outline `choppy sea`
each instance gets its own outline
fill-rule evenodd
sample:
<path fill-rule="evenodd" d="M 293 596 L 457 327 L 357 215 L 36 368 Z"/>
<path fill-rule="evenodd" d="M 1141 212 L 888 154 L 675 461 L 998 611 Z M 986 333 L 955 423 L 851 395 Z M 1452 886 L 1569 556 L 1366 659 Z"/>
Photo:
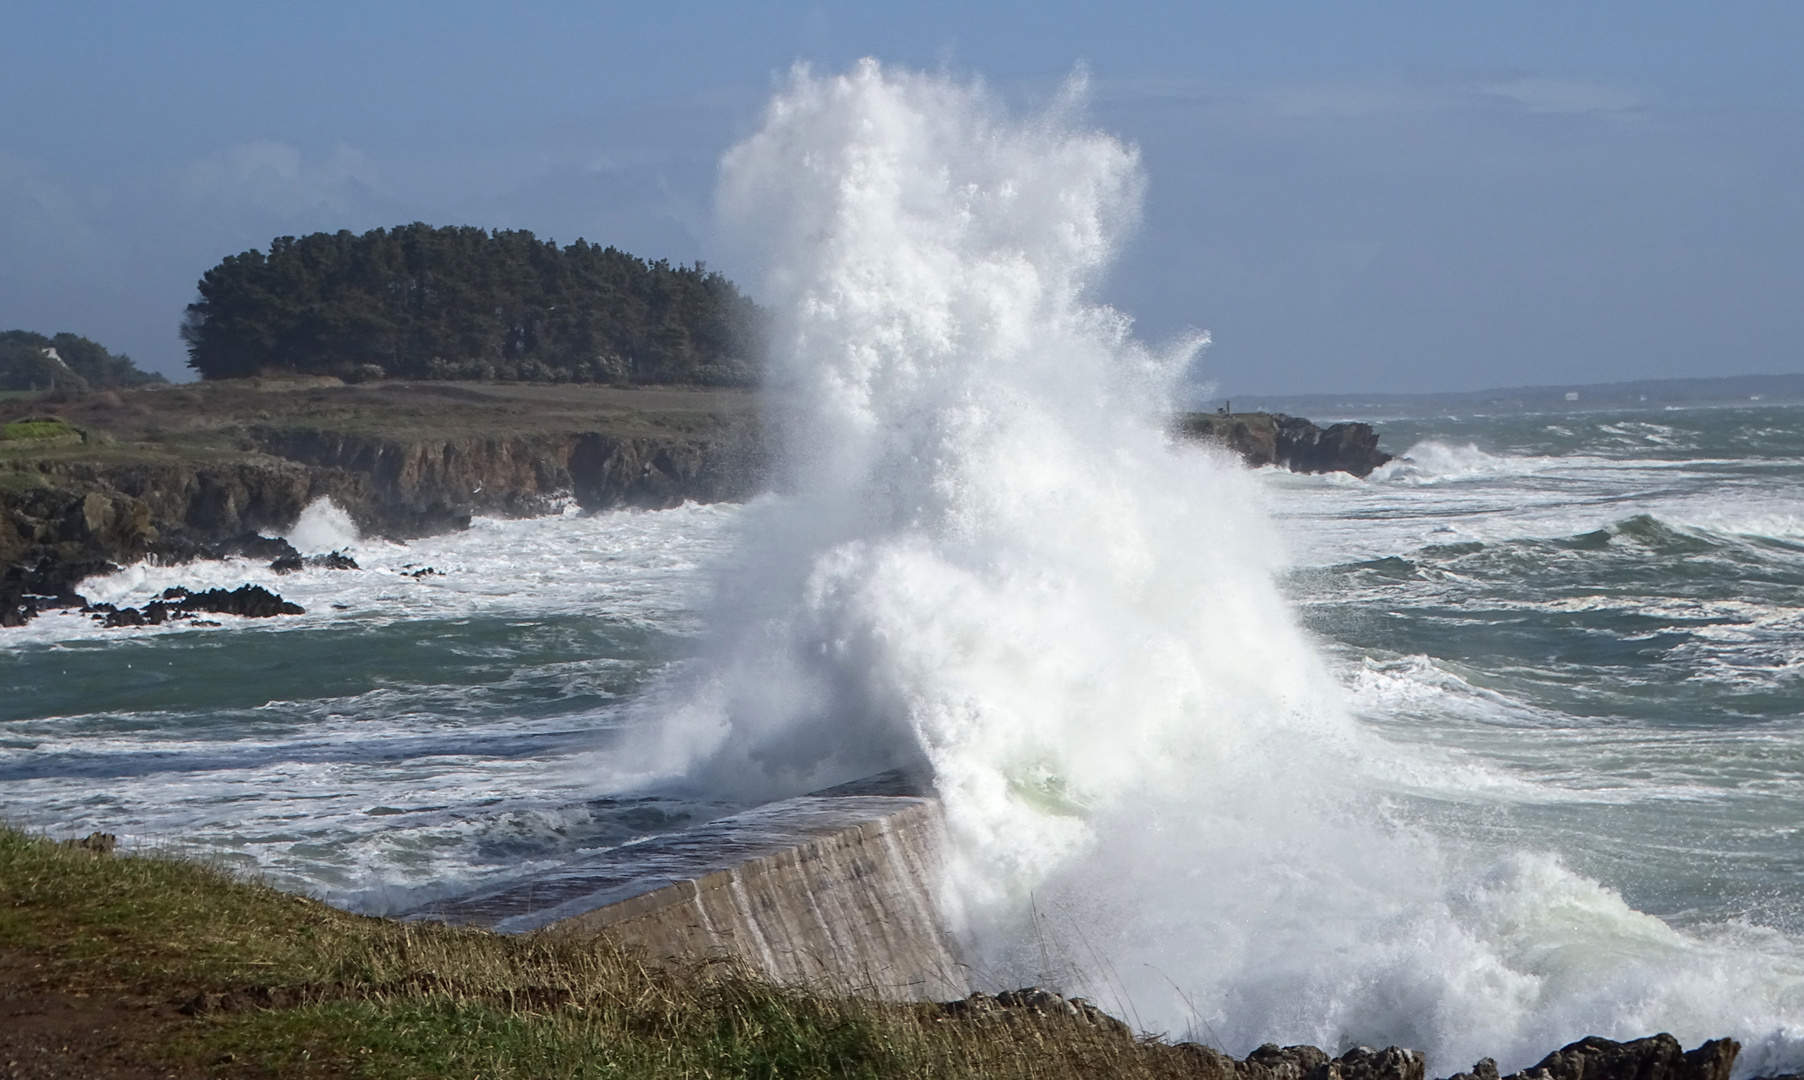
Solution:
<path fill-rule="evenodd" d="M 1317 638 L 1359 724 L 1429 765 L 1398 786 L 1397 813 L 1444 840 L 1546 852 L 1679 929 L 1732 925 L 1804 936 L 1804 409 L 1753 405 L 1735 408 L 1390 419 L 1377 426 L 1396 460 L 1366 480 L 1261 471 L 1258 492 L 1290 545 L 1283 583 L 1299 621 Z M 384 913 L 731 810 L 703 797 L 600 791 L 594 778 L 646 685 L 695 656 L 712 565 L 733 547 L 740 507 L 688 505 L 674 510 L 476 521 L 467 532 L 403 543 L 361 539 L 322 507 L 292 537 L 304 551 L 348 550 L 362 568 L 279 574 L 248 560 L 128 569 L 82 586 L 89 598 L 136 605 L 170 587 L 264 585 L 305 606 L 305 616 L 110 631 L 77 612 L 53 613 L 0 636 L 0 818 L 59 836 L 112 831 L 126 844 L 201 853 L 355 909 Z"/>

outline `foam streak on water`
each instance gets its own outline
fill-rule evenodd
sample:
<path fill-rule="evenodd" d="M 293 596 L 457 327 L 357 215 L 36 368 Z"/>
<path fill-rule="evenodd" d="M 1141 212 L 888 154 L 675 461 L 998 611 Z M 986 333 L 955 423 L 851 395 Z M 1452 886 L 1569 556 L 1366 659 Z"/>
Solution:
<path fill-rule="evenodd" d="M 1001 983 L 1047 977 L 1131 1012 L 1140 1023 L 1246 1051 L 1263 1040 L 1419 1045 L 1443 1074 L 1489 1053 L 1511 1068 L 1586 1032 L 1626 1038 L 1667 1029 L 1689 1042 L 1730 1033 L 1750 1042 L 1754 1067 L 1798 1062 L 1804 1022 L 1804 952 L 1781 931 L 1714 919 L 1676 929 L 1567 865 L 1542 833 L 1439 827 L 1431 802 L 1561 804 L 1574 789 L 1354 717 L 1330 677 L 1330 662 L 1355 683 L 1346 654 L 1322 658 L 1277 587 L 1279 540 L 1247 475 L 1199 450 L 1172 447 L 1161 428 L 1188 346 L 1161 357 L 1134 342 L 1123 319 L 1088 296 L 1135 211 L 1141 183 L 1134 151 L 1078 122 L 1068 101 L 1044 115 L 1014 119 L 979 88 L 864 64 L 841 78 L 798 73 L 723 167 L 722 212 L 770 262 L 764 292 L 781 313 L 776 348 L 794 494 L 755 511 L 733 589 L 721 592 L 708 675 L 657 697 L 670 716 L 651 751 L 704 785 L 790 790 L 898 760 L 925 759 L 937 775 L 958 847 L 946 898 L 986 973 Z M 1454 475 L 1572 470 L 1576 463 L 1425 449 L 1378 483 L 1427 489 Z"/>
<path fill-rule="evenodd" d="M 6 663 L 0 670 L 0 817 L 57 835 L 112 831 L 128 846 L 173 846 L 268 874 L 274 882 L 374 913 L 398 908 L 499 875 L 521 875 L 589 849 L 668 829 L 729 810 L 710 801 L 595 791 L 587 762 L 613 743 L 641 684 L 691 650 L 699 565 L 717 558 L 740 508 L 691 506 L 659 513 L 575 514 L 522 521 L 479 519 L 466 532 L 403 543 L 355 539 L 329 507 L 311 510 L 309 548 L 349 550 L 361 570 L 308 569 L 286 575 L 242 559 L 164 567 L 138 565 L 80 586 L 91 599 L 140 606 L 174 584 L 194 589 L 259 584 L 303 604 L 305 615 L 111 631 L 74 611 L 51 613 L 5 635 Z"/>

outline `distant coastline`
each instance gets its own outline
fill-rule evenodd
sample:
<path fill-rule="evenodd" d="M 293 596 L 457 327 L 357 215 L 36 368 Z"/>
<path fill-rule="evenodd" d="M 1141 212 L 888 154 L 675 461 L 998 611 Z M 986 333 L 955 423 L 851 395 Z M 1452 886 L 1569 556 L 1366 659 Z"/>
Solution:
<path fill-rule="evenodd" d="M 1493 413 L 1573 412 L 1620 408 L 1690 407 L 1804 403 L 1804 374 L 1783 374 L 1641 380 L 1609 383 L 1561 384 L 1442 393 L 1341 393 L 1298 395 L 1235 394 L 1230 398 L 1210 398 L 1198 407 L 1212 410 L 1232 401 L 1238 411 L 1281 412 L 1314 416 L 1323 420 L 1370 419 L 1421 414 L 1428 411 L 1473 411 Z"/>

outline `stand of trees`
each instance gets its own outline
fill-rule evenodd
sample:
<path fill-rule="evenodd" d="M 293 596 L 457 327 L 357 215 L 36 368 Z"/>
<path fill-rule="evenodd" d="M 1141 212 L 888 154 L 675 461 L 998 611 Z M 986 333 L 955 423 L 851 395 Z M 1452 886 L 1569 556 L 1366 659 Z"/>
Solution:
<path fill-rule="evenodd" d="M 723 276 L 703 268 L 652 262 L 580 240 L 563 248 L 525 232 L 415 224 L 357 234 L 345 231 L 275 239 L 267 255 L 255 249 L 227 258 L 204 275 L 181 328 L 193 368 L 209 380 L 279 371 L 334 375 L 351 380 L 383 378 L 741 384 L 755 382 L 761 365 L 765 314 Z"/>
<path fill-rule="evenodd" d="M 74 390 L 134 386 L 165 381 L 162 375 L 142 370 L 125 354 L 113 354 L 94 341 L 71 333 L 60 333 L 52 337 L 24 330 L 0 331 L 0 390 Z"/>

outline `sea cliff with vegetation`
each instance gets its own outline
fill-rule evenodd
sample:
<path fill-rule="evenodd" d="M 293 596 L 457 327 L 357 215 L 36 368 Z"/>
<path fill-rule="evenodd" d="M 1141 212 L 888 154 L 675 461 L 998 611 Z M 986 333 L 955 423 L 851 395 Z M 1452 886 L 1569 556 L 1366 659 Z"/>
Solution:
<path fill-rule="evenodd" d="M 228 552 L 232 545 L 287 530 L 311 501 L 330 497 L 368 534 L 402 538 L 464 528 L 473 514 L 523 516 L 546 512 L 566 497 L 591 510 L 745 498 L 763 484 L 764 445 L 752 391 L 730 387 L 567 385 L 512 383 L 390 382 L 347 385 L 332 377 L 260 377 L 0 401 L 0 567 L 5 567 L 3 624 L 30 617 L 30 596 L 54 597 L 101 568 L 147 559 L 178 561 Z"/>

